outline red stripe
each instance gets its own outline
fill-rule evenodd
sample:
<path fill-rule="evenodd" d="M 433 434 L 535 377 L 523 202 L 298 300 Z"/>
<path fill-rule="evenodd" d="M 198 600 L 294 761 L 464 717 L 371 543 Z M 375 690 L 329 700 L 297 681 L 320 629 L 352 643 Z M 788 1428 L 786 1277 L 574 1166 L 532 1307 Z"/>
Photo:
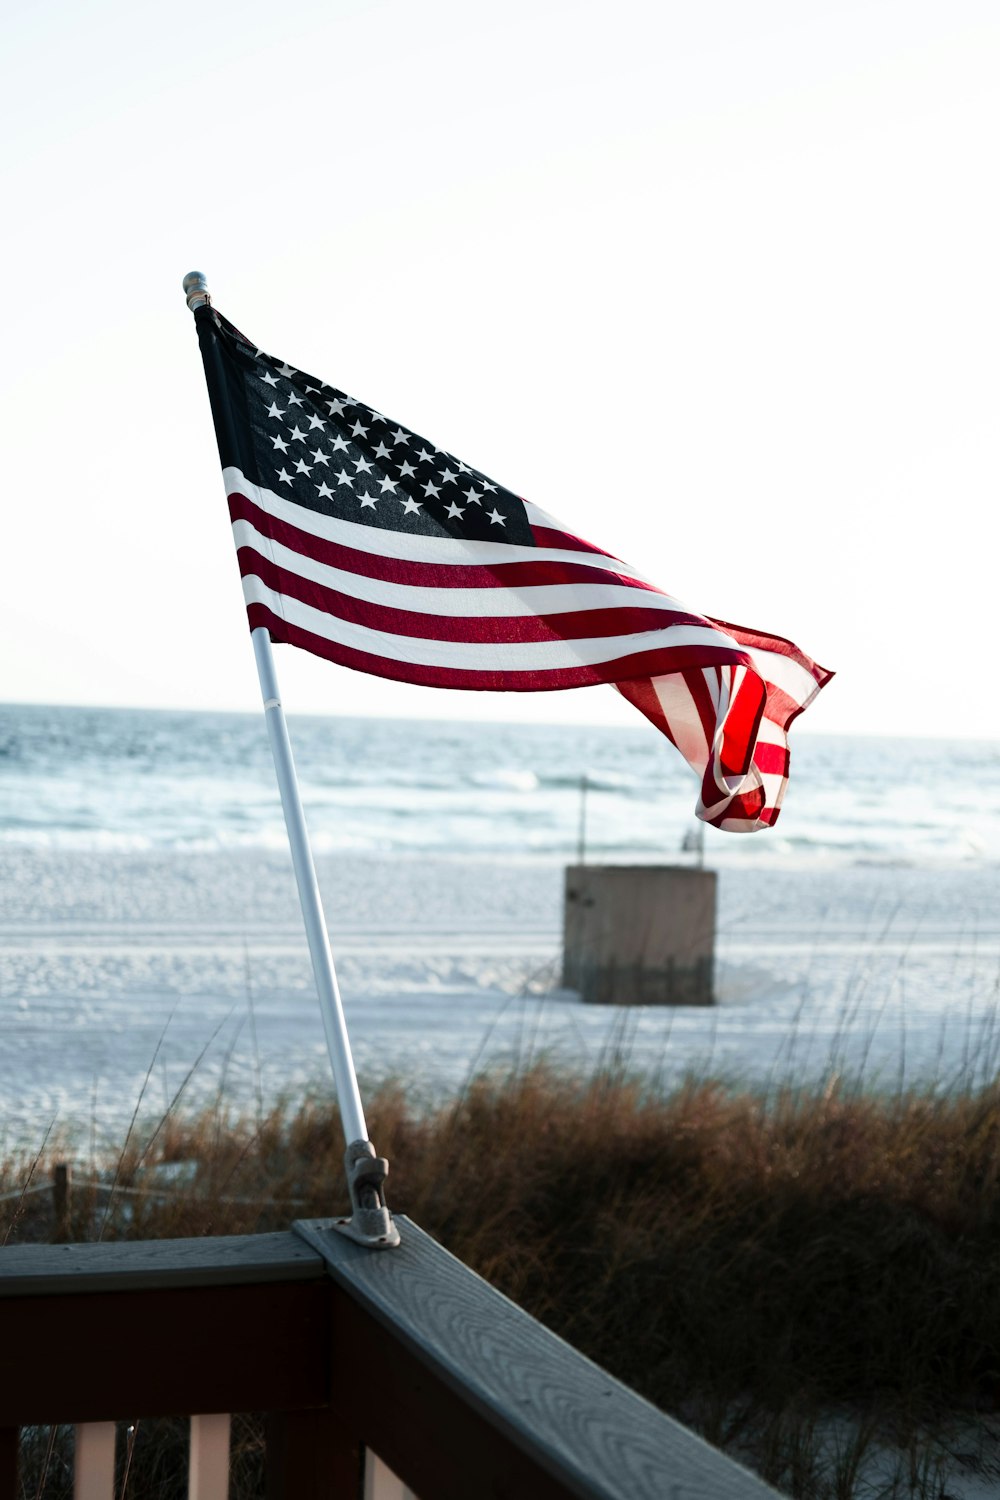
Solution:
<path fill-rule="evenodd" d="M 693 675 L 685 679 L 699 717 L 707 751 L 710 755 L 716 729 L 718 712 L 707 682 L 703 674 Z M 717 666 L 713 661 L 712 666 Z"/>
<path fill-rule="evenodd" d="M 755 649 L 771 651 L 797 663 L 813 676 L 819 687 L 823 686 L 834 676 L 833 672 L 820 666 L 786 638 L 767 634 L 712 617 L 707 617 L 711 623 L 727 633 L 748 649 Z"/>
<path fill-rule="evenodd" d="M 789 752 L 787 747 L 774 743 L 762 742 L 757 744 L 754 752 L 753 763 L 762 774 L 778 774 L 787 776 L 789 764 Z"/>
<path fill-rule="evenodd" d="M 574 534 L 539 524 L 530 527 L 536 545 L 563 550 L 576 550 L 608 558 L 617 562 L 621 561 Z"/>
<path fill-rule="evenodd" d="M 758 821 L 765 806 L 766 796 L 763 787 L 758 787 L 751 791 L 733 796 L 727 799 L 721 797 L 717 786 L 706 777 L 703 784 L 702 799 L 703 805 L 707 808 L 717 805 L 721 800 L 724 804 L 723 808 L 708 821 L 717 826 L 727 820 Z"/>
<path fill-rule="evenodd" d="M 719 751 L 720 769 L 724 775 L 746 775 L 753 761 L 756 741 L 767 700 L 766 684 L 754 673 L 745 677 L 726 714 L 724 731 Z"/>
<path fill-rule="evenodd" d="M 294 598 L 331 617 L 385 632 L 435 640 L 499 645 L 585 639 L 606 639 L 613 642 L 616 637 L 691 623 L 691 617 L 668 611 L 629 607 L 582 610 L 520 616 L 451 616 L 408 610 L 363 600 L 305 578 L 278 566 L 249 547 L 237 548 L 241 575 L 258 577 L 272 591 Z M 675 649 L 666 642 L 661 649 L 668 651 Z"/>
<path fill-rule="evenodd" d="M 767 698 L 766 717 L 786 731 L 808 704 L 800 702 L 772 683 L 767 682 Z"/>
<path fill-rule="evenodd" d="M 422 685 L 493 691 L 534 691 L 559 690 L 605 683 L 615 683 L 708 665 L 717 654 L 715 647 L 682 647 L 641 652 L 608 663 L 567 668 L 518 670 L 456 668 L 415 664 L 342 645 L 283 620 L 263 604 L 252 603 L 247 608 L 251 631 L 261 625 L 268 628 L 273 641 L 295 645 L 318 656 L 367 673 Z"/>
<path fill-rule="evenodd" d="M 733 798 L 719 814 L 705 820 L 713 826 L 720 827 L 724 822 L 737 821 L 767 824 L 772 823 L 777 815 L 777 809 L 764 806 L 765 798 L 762 788 L 752 793 Z"/>
<path fill-rule="evenodd" d="M 488 566 L 472 564 L 436 564 L 384 557 L 319 538 L 304 530 L 274 518 L 243 494 L 233 493 L 228 498 L 231 518 L 245 520 L 270 539 L 319 562 L 364 576 L 390 582 L 434 588 L 510 588 L 578 583 L 617 584 L 662 595 L 662 591 L 643 581 L 574 562 L 533 561 L 497 562 Z M 686 616 L 692 620 L 702 624 L 701 616 Z"/>

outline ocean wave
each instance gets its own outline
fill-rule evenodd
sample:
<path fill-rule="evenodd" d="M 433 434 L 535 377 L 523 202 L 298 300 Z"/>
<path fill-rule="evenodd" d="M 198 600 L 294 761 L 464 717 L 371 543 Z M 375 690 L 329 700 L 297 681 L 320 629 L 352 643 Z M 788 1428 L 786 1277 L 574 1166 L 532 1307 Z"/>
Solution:
<path fill-rule="evenodd" d="M 538 790 L 540 784 L 538 776 L 530 770 L 496 770 L 473 773 L 469 779 L 474 786 L 486 789 L 505 791 L 530 792 Z"/>
<path fill-rule="evenodd" d="M 306 719 L 291 724 L 309 826 L 319 850 L 429 851 L 472 857 L 492 853 L 575 859 L 585 783 L 587 852 L 590 858 L 678 861 L 684 833 L 692 827 L 697 784 L 655 731 L 514 725 Z M 0 710 L 0 843 L 50 849 L 137 850 L 272 849 L 284 847 L 285 835 L 269 753 L 259 716 L 9 707 Z M 796 742 L 792 784 L 779 827 L 744 839 L 706 829 L 707 863 L 735 867 L 884 861 L 899 864 L 982 863 L 1000 858 L 1000 806 L 982 805 L 978 793 L 998 759 L 996 745 L 925 742 L 900 747 L 883 740 L 803 738 Z"/>

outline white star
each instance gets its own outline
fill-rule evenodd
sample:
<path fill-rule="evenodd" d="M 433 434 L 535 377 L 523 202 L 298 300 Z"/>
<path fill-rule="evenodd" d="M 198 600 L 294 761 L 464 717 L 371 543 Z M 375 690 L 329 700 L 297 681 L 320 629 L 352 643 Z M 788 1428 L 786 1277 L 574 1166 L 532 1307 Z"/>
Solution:
<path fill-rule="evenodd" d="M 271 372 L 267 372 L 260 376 L 261 380 L 268 385 L 273 387 L 277 387 L 277 378 Z"/>
<path fill-rule="evenodd" d="M 326 423 L 316 415 L 312 414 L 310 417 L 310 430 L 321 429 L 321 430 L 325 429 Z"/>
<path fill-rule="evenodd" d="M 481 496 L 477 493 L 475 489 L 470 487 L 470 489 L 467 493 L 467 498 L 470 503 L 481 504 Z"/>
<path fill-rule="evenodd" d="M 294 368 L 287 365 L 284 361 L 278 368 L 279 374 L 288 379 L 295 373 Z"/>
<path fill-rule="evenodd" d="M 375 451 L 374 456 L 378 458 L 385 458 L 391 456 L 391 450 L 386 447 L 384 443 L 380 441 Z"/>
<path fill-rule="evenodd" d="M 368 429 L 363 426 L 360 420 L 356 421 L 351 430 L 353 435 L 363 437 L 367 436 Z"/>
<path fill-rule="evenodd" d="M 287 399 L 290 406 L 294 405 L 295 406 L 302 405 L 303 403 L 301 398 L 297 396 L 293 390 L 288 394 Z"/>
<path fill-rule="evenodd" d="M 318 496 L 321 498 L 332 498 L 334 493 L 325 482 L 324 482 L 317 486 L 318 492 Z"/>
<path fill-rule="evenodd" d="M 438 496 L 440 493 L 440 487 L 436 486 L 433 482 L 429 481 L 424 486 L 425 496 Z"/>
<path fill-rule="evenodd" d="M 338 485 L 345 485 L 353 489 L 354 477 L 347 474 L 346 470 L 342 470 L 338 475 Z"/>
<path fill-rule="evenodd" d="M 443 483 L 453 482 L 459 477 L 446 466 L 440 473 L 441 478 Z"/>
<path fill-rule="evenodd" d="M 490 513 L 489 518 L 492 524 L 506 525 L 506 521 L 496 508 Z"/>
<path fill-rule="evenodd" d="M 404 514 L 417 513 L 422 509 L 421 503 L 417 502 L 411 498 L 407 498 L 404 503 Z"/>
<path fill-rule="evenodd" d="M 480 478 L 480 482 L 485 493 L 486 492 L 496 492 L 497 486 L 485 479 Z"/>
<path fill-rule="evenodd" d="M 306 434 L 296 426 L 292 430 L 289 437 L 293 440 L 297 440 L 304 441 Z"/>
<path fill-rule="evenodd" d="M 380 484 L 382 493 L 391 492 L 395 492 L 397 486 L 396 482 L 386 477 L 381 479 Z"/>
<path fill-rule="evenodd" d="M 381 413 L 375 409 L 369 407 L 372 419 L 381 422 L 387 422 L 388 419 Z"/>
<path fill-rule="evenodd" d="M 278 477 L 281 482 L 288 484 L 293 484 L 293 477 L 287 473 L 284 468 L 279 471 Z"/>
<path fill-rule="evenodd" d="M 418 457 L 418 462 L 429 462 L 433 460 L 433 454 L 428 452 L 425 448 L 421 448 Z"/>
<path fill-rule="evenodd" d="M 411 440 L 411 434 L 398 427 L 393 434 L 393 440 L 394 444 L 407 443 Z"/>
<path fill-rule="evenodd" d="M 323 465 L 325 466 L 328 462 L 328 458 L 318 447 L 313 454 L 313 460 L 315 464 Z"/>
<path fill-rule="evenodd" d="M 464 508 L 459 506 L 454 501 L 446 508 L 446 514 L 452 518 L 460 518 L 464 513 Z"/>
<path fill-rule="evenodd" d="M 404 461 L 400 466 L 398 472 L 401 479 L 409 477 L 415 476 L 416 472 L 415 468 L 408 462 Z"/>
<path fill-rule="evenodd" d="M 361 508 L 367 508 L 376 509 L 377 505 L 377 500 L 379 497 L 371 495 L 362 495 L 360 498 L 361 504 Z"/>
<path fill-rule="evenodd" d="M 372 469 L 372 464 L 363 457 L 354 461 L 357 473 L 370 473 Z"/>
<path fill-rule="evenodd" d="M 344 410 L 344 401 L 336 399 L 327 403 L 328 413 L 331 415 L 342 415 Z"/>
<path fill-rule="evenodd" d="M 459 462 L 458 467 L 459 471 L 462 473 L 468 474 L 470 471 L 467 465 L 463 463 Z"/>
<path fill-rule="evenodd" d="M 332 439 L 332 446 L 334 451 L 348 451 L 348 443 L 342 435 L 338 434 Z"/>
<path fill-rule="evenodd" d="M 311 471 L 313 466 L 308 464 L 303 460 L 299 460 L 296 464 L 296 472 L 308 475 Z"/>
<path fill-rule="evenodd" d="M 287 442 L 279 435 L 272 438 L 272 443 L 275 449 L 284 452 L 286 452 L 288 448 Z"/>
<path fill-rule="evenodd" d="M 267 413 L 270 417 L 275 418 L 281 417 L 285 414 L 283 409 L 279 408 L 273 401 Z"/>

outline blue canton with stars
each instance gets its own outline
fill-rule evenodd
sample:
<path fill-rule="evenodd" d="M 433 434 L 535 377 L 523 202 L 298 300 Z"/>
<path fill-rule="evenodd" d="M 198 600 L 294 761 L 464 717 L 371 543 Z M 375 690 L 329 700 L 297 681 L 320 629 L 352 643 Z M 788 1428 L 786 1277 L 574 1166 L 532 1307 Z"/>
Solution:
<path fill-rule="evenodd" d="M 381 529 L 534 546 L 524 505 L 517 496 L 372 408 L 256 348 L 213 309 L 204 308 L 197 317 L 212 320 L 216 327 L 198 330 L 216 341 L 231 421 L 229 432 L 218 429 L 223 464 L 236 466 L 258 485 L 314 512 Z"/>

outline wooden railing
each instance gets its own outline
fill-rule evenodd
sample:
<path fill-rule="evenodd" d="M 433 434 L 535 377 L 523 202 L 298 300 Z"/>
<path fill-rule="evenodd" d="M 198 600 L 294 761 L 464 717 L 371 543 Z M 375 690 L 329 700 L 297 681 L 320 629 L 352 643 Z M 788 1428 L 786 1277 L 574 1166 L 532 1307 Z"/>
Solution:
<path fill-rule="evenodd" d="M 299 1221 L 289 1233 L 166 1241 L 12 1247 L 0 1250 L 0 1500 L 18 1497 L 18 1430 L 32 1425 L 76 1424 L 75 1491 L 76 1500 L 113 1500 L 115 1420 L 191 1415 L 189 1500 L 225 1500 L 228 1489 L 229 1412 L 266 1412 L 266 1491 L 272 1500 L 570 1500 L 714 1500 L 775 1498 L 764 1483 L 603 1372 L 489 1286 L 405 1218 L 398 1218 L 403 1244 L 396 1250 L 373 1254 L 332 1231 L 328 1221 Z"/>

